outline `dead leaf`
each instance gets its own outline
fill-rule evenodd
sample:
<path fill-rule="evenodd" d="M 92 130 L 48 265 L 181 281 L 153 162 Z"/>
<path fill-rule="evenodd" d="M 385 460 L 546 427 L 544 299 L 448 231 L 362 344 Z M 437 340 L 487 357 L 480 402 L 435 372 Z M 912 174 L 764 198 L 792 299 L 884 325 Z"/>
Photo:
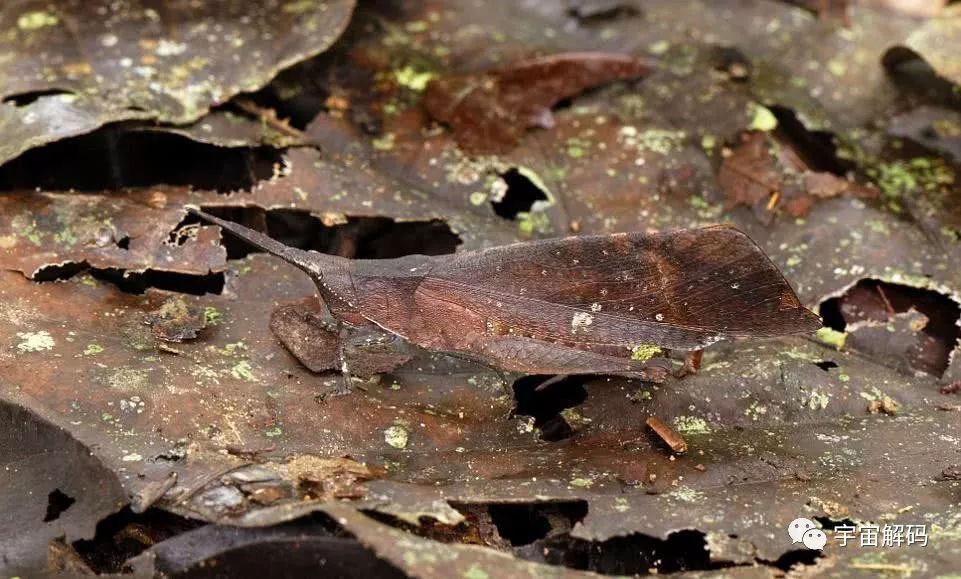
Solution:
<path fill-rule="evenodd" d="M 843 195 L 866 198 L 878 196 L 875 190 L 829 173 L 812 171 L 802 159 L 791 149 L 790 145 L 759 131 L 754 131 L 744 135 L 740 144 L 723 160 L 718 175 L 718 180 L 726 195 L 726 206 L 730 208 L 740 205 L 751 207 L 759 220 L 768 224 L 779 210 L 783 210 L 793 217 L 804 217 L 816 200 Z"/>
<path fill-rule="evenodd" d="M 447 76 L 433 80 L 427 85 L 423 102 L 426 109 L 433 118 L 449 125 L 461 147 L 471 154 L 503 153 L 513 149 L 528 129 L 535 127 L 550 128 L 555 123 L 550 109 L 563 99 L 572 97 L 592 87 L 616 81 L 637 78 L 650 73 L 651 65 L 639 59 L 622 55 L 595 53 L 572 53 L 554 55 L 515 62 L 508 67 L 480 73 Z"/>

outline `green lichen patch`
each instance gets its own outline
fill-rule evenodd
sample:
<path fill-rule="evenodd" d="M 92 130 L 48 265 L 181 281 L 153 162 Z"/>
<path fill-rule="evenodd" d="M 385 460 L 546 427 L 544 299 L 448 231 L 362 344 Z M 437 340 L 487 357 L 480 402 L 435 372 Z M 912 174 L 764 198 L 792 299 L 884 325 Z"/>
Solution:
<path fill-rule="evenodd" d="M 407 429 L 400 425 L 394 425 L 387 428 L 384 432 L 384 441 L 390 446 L 397 449 L 403 449 L 407 447 L 409 439 L 409 433 Z"/>
<path fill-rule="evenodd" d="M 662 349 L 658 346 L 654 344 L 643 344 L 632 347 L 631 351 L 631 359 L 637 361 L 645 361 L 655 357 L 662 353 Z"/>
<path fill-rule="evenodd" d="M 83 356 L 91 356 L 104 352 L 104 347 L 99 344 L 95 343 L 91 343 L 86 346 L 83 352 Z"/>
<path fill-rule="evenodd" d="M 838 331 L 828 327 L 823 327 L 818 329 L 815 336 L 819 341 L 838 350 L 842 350 L 848 333 Z"/>
<path fill-rule="evenodd" d="M 676 416 L 673 421 L 674 430 L 682 434 L 706 434 L 712 431 L 706 420 L 692 416 Z"/>
<path fill-rule="evenodd" d="M 145 370 L 128 367 L 122 367 L 113 371 L 107 378 L 107 382 L 110 387 L 124 392 L 144 390 L 149 384 L 149 375 Z"/>
<path fill-rule="evenodd" d="M 778 120 L 771 110 L 764 106 L 756 103 L 752 103 L 749 112 L 751 119 L 748 129 L 766 132 L 770 132 L 777 128 L 778 124 Z"/>

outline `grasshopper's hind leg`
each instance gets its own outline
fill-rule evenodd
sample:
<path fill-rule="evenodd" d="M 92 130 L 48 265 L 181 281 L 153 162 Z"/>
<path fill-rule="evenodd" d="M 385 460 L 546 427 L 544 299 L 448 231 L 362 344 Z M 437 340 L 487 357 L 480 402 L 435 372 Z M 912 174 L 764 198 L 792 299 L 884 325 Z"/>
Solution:
<path fill-rule="evenodd" d="M 669 374 L 669 361 L 655 358 L 643 361 L 575 348 L 525 337 L 503 337 L 499 336 L 480 345 L 478 352 L 486 363 L 504 370 L 529 374 L 547 374 L 560 375 L 558 380 L 567 375 L 592 374 L 620 375 L 655 382 L 663 382 Z"/>

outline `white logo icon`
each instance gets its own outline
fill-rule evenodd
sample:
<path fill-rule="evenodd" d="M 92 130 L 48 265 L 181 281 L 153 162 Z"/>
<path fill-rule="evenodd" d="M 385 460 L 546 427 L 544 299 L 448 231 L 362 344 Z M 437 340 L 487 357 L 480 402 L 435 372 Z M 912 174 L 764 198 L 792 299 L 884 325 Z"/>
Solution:
<path fill-rule="evenodd" d="M 788 531 L 793 543 L 802 543 L 807 549 L 822 550 L 827 541 L 825 533 L 819 529 L 817 529 L 812 521 L 806 518 L 798 518 L 790 523 Z"/>
<path fill-rule="evenodd" d="M 805 532 L 801 540 L 806 548 L 814 550 L 822 550 L 827 541 L 827 537 L 823 531 L 819 529 L 810 529 Z"/>

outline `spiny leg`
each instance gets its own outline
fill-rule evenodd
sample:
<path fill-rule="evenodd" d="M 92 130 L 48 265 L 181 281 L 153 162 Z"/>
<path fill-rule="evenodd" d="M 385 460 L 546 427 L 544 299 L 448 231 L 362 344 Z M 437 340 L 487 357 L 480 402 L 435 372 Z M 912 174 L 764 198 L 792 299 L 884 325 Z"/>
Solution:
<path fill-rule="evenodd" d="M 337 348 L 337 359 L 341 373 L 339 385 L 319 395 L 318 399 L 323 402 L 330 398 L 351 394 L 351 374 L 345 350 L 346 344 L 349 338 L 349 329 L 343 324 L 339 322 L 339 336 Z"/>

